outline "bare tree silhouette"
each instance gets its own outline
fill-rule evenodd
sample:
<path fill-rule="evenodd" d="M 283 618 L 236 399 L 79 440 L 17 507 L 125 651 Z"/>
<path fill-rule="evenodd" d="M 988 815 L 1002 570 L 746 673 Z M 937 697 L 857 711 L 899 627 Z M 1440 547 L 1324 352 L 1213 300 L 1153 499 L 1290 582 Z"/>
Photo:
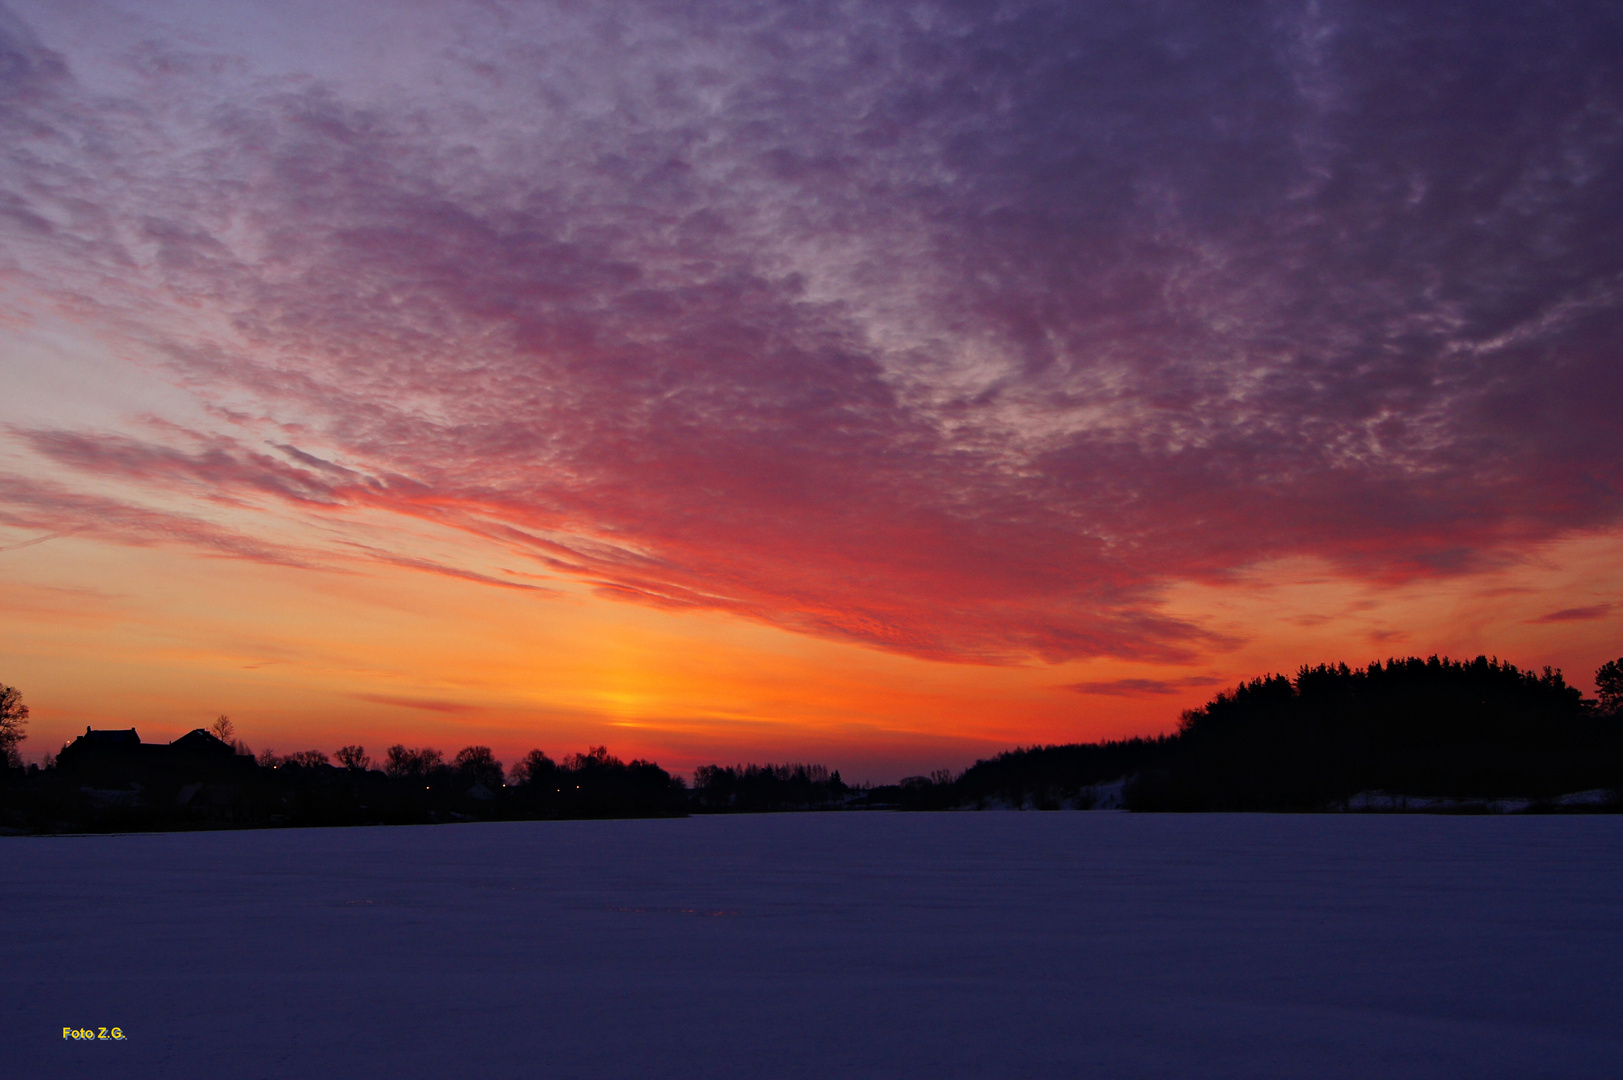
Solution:
<path fill-rule="evenodd" d="M 0 685 L 0 756 L 8 766 L 15 767 L 21 764 L 17 745 L 27 737 L 23 731 L 29 714 L 29 708 L 21 702 L 21 691 L 12 686 Z"/>

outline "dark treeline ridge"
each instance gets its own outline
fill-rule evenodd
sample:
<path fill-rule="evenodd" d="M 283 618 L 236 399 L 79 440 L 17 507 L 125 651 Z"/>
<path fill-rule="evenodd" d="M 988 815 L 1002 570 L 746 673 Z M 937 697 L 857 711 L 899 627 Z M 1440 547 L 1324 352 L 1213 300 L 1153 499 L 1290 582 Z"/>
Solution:
<path fill-rule="evenodd" d="M 670 816 L 692 813 L 802 810 L 859 805 L 863 795 L 820 764 L 705 766 L 697 769 L 693 788 L 649 760 L 622 761 L 600 746 L 556 760 L 537 748 L 507 771 L 487 746 L 467 746 L 449 759 L 437 748 L 394 745 L 375 763 L 362 746 L 344 746 L 331 758 L 319 750 L 251 755 L 222 718 L 214 731 L 197 729 L 168 744 L 143 744 L 134 730 L 87 731 L 43 767 L 18 765 L 12 744 L 7 768 L 0 768 L 0 829 L 16 832 L 59 832 L 422 823 L 486 820 Z"/>
<path fill-rule="evenodd" d="M 1460 662 L 1434 656 L 1373 663 L 1363 668 L 1326 664 L 1245 682 L 1182 716 L 1177 734 L 1157 738 L 1015 749 L 981 761 L 955 776 L 943 770 L 880 787 L 848 785 L 821 764 L 700 766 L 691 788 L 650 760 L 622 761 L 600 746 L 556 760 L 536 749 L 507 771 L 486 746 L 467 746 L 448 760 L 439 749 L 393 745 L 377 763 L 359 746 L 343 746 L 331 759 L 320 751 L 252 756 L 224 718 L 167 744 L 143 744 L 134 730 L 86 732 L 44 766 L 21 767 L 16 750 L 28 712 L 15 688 L 0 686 L 0 830 L 40 832 L 369 824 L 840 809 L 1120 808 L 1145 811 L 1380 809 L 1370 794 L 1463 801 L 1530 800 L 1529 809 L 1623 809 L 1623 658 L 1597 671 L 1600 700 L 1588 701 L 1556 671 L 1528 672 L 1486 657 Z M 1598 790 L 1611 795 L 1574 804 L 1554 802 L 1560 796 Z"/>
<path fill-rule="evenodd" d="M 507 776 L 489 747 L 469 746 L 448 761 L 439 749 L 392 746 L 376 764 L 359 745 L 339 749 L 336 765 L 321 751 L 252 756 L 237 751 L 243 748 L 200 728 L 170 744 L 142 744 L 132 731 L 89 732 L 62 751 L 47 767 L 8 768 L 0 779 L 0 825 L 11 831 L 46 832 L 423 823 L 485 820 L 682 815 L 688 808 L 685 783 L 650 761 L 622 761 L 600 746 L 554 761 L 540 750 L 533 751 Z"/>
<path fill-rule="evenodd" d="M 1395 660 L 1354 670 L 1344 665 L 1302 668 L 1293 680 L 1276 675 L 1244 684 L 1184 716 L 1167 762 L 1141 774 L 1126 793 L 1127 805 L 1144 809 L 1316 809 L 1346 803 L 1360 792 L 1484 799 L 1500 797 L 1548 798 L 1583 790 L 1623 786 L 1623 723 L 1585 702 L 1558 672 L 1531 673 L 1482 657 L 1463 663 L 1434 658 Z"/>
<path fill-rule="evenodd" d="M 1356 796 L 1382 795 L 1455 800 L 1525 799 L 1546 810 L 1556 796 L 1611 789 L 1614 796 L 1587 804 L 1588 808 L 1617 810 L 1623 800 L 1623 659 L 1599 670 L 1600 701 L 1588 701 L 1556 671 L 1526 672 L 1487 656 L 1460 662 L 1434 656 L 1387 660 L 1359 668 L 1327 664 L 1301 668 L 1293 679 L 1277 674 L 1243 683 L 1182 716 L 1176 735 L 1097 744 L 1032 747 L 978 762 L 955 779 L 918 777 L 873 794 L 919 809 L 980 806 L 1087 807 L 1102 798 L 1101 786 L 1119 780 L 1115 797 L 1124 809 L 1151 811 L 1261 810 L 1294 811 L 1353 808 Z"/>
<path fill-rule="evenodd" d="M 873 789 L 872 798 L 910 808 L 937 809 L 1012 807 L 1039 809 L 1092 809 L 1100 803 L 1099 786 L 1161 765 L 1171 741 L 1170 737 L 1085 744 L 1038 746 L 1008 751 L 977 762 L 955 778 L 945 772 L 906 778 L 898 786 Z"/>
<path fill-rule="evenodd" d="M 844 784 L 837 770 L 831 773 L 825 766 L 795 763 L 780 765 L 702 766 L 695 770 L 692 797 L 693 809 L 703 812 L 754 812 L 809 809 L 848 805 L 858 793 Z"/>

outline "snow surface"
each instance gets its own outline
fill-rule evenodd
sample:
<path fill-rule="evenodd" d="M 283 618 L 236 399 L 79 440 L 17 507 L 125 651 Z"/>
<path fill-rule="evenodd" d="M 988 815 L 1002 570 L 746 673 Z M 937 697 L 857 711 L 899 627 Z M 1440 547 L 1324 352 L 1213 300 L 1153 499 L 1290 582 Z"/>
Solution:
<path fill-rule="evenodd" d="M 19 1077 L 1187 1077 L 1607 1077 L 1623 1077 L 1623 816 L 1173 815 L 990 813 L 831 813 L 613 821 L 0 839 L 0 894 L 7 938 L 0 967 L 0 1074 Z M 127 1042 L 62 1041 L 60 1028 L 116 1026 Z"/>

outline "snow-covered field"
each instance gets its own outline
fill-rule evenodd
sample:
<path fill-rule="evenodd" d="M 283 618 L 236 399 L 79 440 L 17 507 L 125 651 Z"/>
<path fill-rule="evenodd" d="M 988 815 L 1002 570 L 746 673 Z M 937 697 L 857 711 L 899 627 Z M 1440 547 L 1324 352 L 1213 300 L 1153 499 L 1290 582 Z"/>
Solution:
<path fill-rule="evenodd" d="M 20 1077 L 981 1077 L 1623 1078 L 1623 816 L 1517 817 L 850 813 L 620 821 L 0 839 L 5 944 L 0 969 L 0 1075 Z M 125 1041 L 62 1040 L 61 1029 L 118 1026 Z"/>

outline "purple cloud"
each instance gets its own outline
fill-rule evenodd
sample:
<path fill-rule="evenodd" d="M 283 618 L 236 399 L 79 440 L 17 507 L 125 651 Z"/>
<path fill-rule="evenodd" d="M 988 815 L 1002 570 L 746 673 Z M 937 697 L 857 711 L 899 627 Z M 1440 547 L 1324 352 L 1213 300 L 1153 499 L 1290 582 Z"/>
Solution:
<path fill-rule="evenodd" d="M 1187 689 L 1218 685 L 1223 680 L 1205 676 L 1192 676 L 1183 678 L 1168 680 L 1141 678 L 1128 678 L 1109 680 L 1085 681 L 1066 685 L 1060 688 L 1087 695 L 1126 697 L 1140 697 L 1169 695 Z"/>
<path fill-rule="evenodd" d="M 1604 618 L 1619 606 L 1610 602 L 1595 605 L 1563 609 L 1549 613 L 1528 621 L 1533 624 L 1545 624 L 1567 622 L 1589 621 Z"/>
<path fill-rule="evenodd" d="M 1336 7 L 863 6 L 832 9 L 642 3 L 602 15 L 540 5 L 499 15 L 475 6 L 396 13 L 445 47 L 398 60 L 428 75 L 381 94 L 379 79 L 289 70 L 282 57 L 198 46 L 199 33 L 104 38 L 100 59 L 59 55 L 13 15 L 0 20 L 0 216 L 10 272 L 85 321 L 110 328 L 213 410 L 220 429 L 144 435 L 33 425 L 12 440 L 54 467 L 208 502 L 391 512 L 460 527 L 631 602 L 704 607 L 923 656 L 977 661 L 1110 655 L 1182 661 L 1219 640 L 1158 608 L 1163 587 L 1290 555 L 1317 555 L 1372 581 L 1452 574 L 1563 531 L 1615 524 L 1623 504 L 1623 304 L 1623 29 L 1607 5 Z"/>

